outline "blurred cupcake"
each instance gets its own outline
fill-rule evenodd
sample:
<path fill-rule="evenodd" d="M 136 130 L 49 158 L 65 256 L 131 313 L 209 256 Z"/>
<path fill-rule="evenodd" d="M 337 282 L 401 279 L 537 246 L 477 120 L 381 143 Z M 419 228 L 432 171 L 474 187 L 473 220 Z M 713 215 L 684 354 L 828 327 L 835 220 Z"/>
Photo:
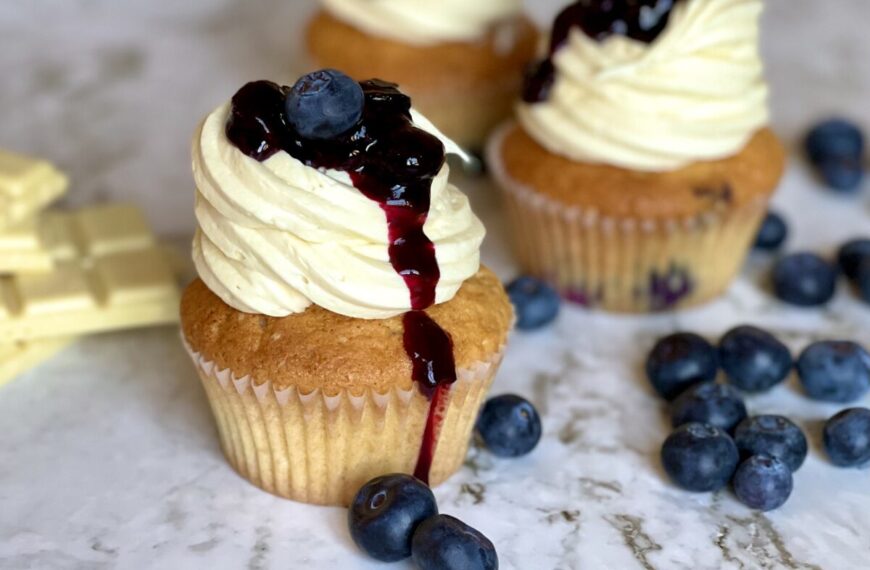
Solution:
<path fill-rule="evenodd" d="M 486 0 L 475 2 L 460 0 L 418 1 L 412 0 L 323 0 L 323 7 L 309 24 L 307 35 L 307 52 L 313 68 L 328 67 L 339 69 L 358 79 L 372 77 L 389 78 L 412 96 L 416 107 L 447 135 L 465 148 L 481 149 L 487 136 L 494 127 L 510 115 L 513 103 L 520 90 L 522 70 L 535 56 L 538 35 L 533 25 L 521 12 L 521 0 Z"/>
<path fill-rule="evenodd" d="M 411 473 L 435 486 L 462 466 L 476 415 L 499 364 L 513 318 L 511 306 L 498 279 L 479 264 L 479 248 L 485 232 L 463 193 L 449 183 L 444 151 L 462 152 L 410 107 L 410 100 L 391 84 L 378 81 L 358 82 L 331 70 L 306 75 L 291 89 L 263 81 L 250 83 L 204 120 L 193 141 L 193 167 L 197 190 L 195 211 L 199 225 L 192 250 L 200 278 L 185 291 L 181 307 L 183 337 L 212 406 L 224 454 L 239 473 L 264 490 L 292 499 L 317 504 L 347 504 L 361 485 L 375 476 L 395 472 Z"/>
<path fill-rule="evenodd" d="M 785 156 L 780 141 L 768 128 L 767 93 L 759 51 L 760 0 L 652 0 L 606 2 L 580 1 L 566 8 L 556 19 L 547 55 L 527 76 L 517 122 L 503 126 L 492 138 L 487 151 L 495 178 L 503 189 L 519 261 L 525 271 L 550 280 L 572 301 L 615 311 L 641 312 L 662 310 L 704 302 L 723 292 L 739 269 L 784 170 Z"/>

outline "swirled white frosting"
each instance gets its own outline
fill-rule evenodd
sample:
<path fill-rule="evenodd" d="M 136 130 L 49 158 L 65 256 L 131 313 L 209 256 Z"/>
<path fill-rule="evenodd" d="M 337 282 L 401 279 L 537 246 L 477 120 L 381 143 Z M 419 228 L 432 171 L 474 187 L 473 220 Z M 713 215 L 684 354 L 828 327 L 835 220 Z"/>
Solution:
<path fill-rule="evenodd" d="M 357 318 L 387 318 L 411 309 L 409 290 L 389 262 L 387 218 L 378 204 L 357 191 L 344 171 L 317 171 L 282 151 L 261 162 L 244 155 L 227 137 L 224 129 L 231 105 L 225 104 L 208 116 L 195 135 L 192 152 L 193 170 L 197 189 L 195 211 L 199 227 L 193 242 L 193 257 L 198 273 L 208 287 L 224 301 L 240 311 L 280 317 L 305 310 L 312 302 L 330 311 Z M 471 210 L 467 197 L 449 183 L 446 164 L 432 182 L 430 212 L 423 231 L 434 244 L 441 277 L 436 289 L 436 304 L 451 300 L 463 282 L 479 269 L 479 250 L 484 234 L 483 226 Z M 414 123 L 442 139 L 448 151 L 461 152 L 426 120 L 414 112 Z"/>
<path fill-rule="evenodd" d="M 473 41 L 483 37 L 494 24 L 519 13 L 522 6 L 522 0 L 323 0 L 324 7 L 336 17 L 372 35 L 391 39 L 406 43 L 424 45 L 455 41 Z"/>
<path fill-rule="evenodd" d="M 553 59 L 556 72 L 555 82 L 547 101 L 519 105 L 518 116 L 525 130 L 547 149 L 576 161 L 607 164 L 644 171 L 668 171 L 695 161 L 718 159 L 737 154 L 757 130 L 768 123 L 767 92 L 759 50 L 759 18 L 763 8 L 761 0 L 686 0 L 675 5 L 666 29 L 651 45 L 622 36 L 612 36 L 599 43 L 575 28 Z"/>

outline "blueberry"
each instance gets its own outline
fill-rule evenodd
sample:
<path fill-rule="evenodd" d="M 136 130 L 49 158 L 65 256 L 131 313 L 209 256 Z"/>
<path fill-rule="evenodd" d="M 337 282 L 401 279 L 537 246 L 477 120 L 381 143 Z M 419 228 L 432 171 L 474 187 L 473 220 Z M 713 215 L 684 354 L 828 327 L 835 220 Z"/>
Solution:
<path fill-rule="evenodd" d="M 837 281 L 837 275 L 835 269 L 827 262 L 815 254 L 807 253 L 797 253 L 781 258 L 776 264 L 773 271 L 773 285 L 776 296 L 783 301 L 794 305 L 808 307 L 821 305 L 831 300 L 835 294 Z"/>
<path fill-rule="evenodd" d="M 691 387 L 682 393 L 673 403 L 671 409 L 671 420 L 674 427 L 693 422 L 709 424 L 722 429 L 730 433 L 747 415 L 746 407 L 739 393 L 733 387 L 712 382 L 706 382 Z"/>
<path fill-rule="evenodd" d="M 317 140 L 326 140 L 334 138 L 348 131 L 357 124 L 361 117 L 365 101 L 364 93 L 360 84 L 348 76 L 336 70 L 324 69 L 304 75 L 294 85 L 288 94 L 285 103 L 287 120 L 300 136 Z"/>
<path fill-rule="evenodd" d="M 665 470 L 676 485 L 684 489 L 696 492 L 705 492 L 718 490 L 726 485 L 737 467 L 739 456 L 736 446 L 731 438 L 725 431 L 712 425 L 699 423 L 689 423 L 678 427 L 664 442 L 661 452 L 661 459 Z"/>
<path fill-rule="evenodd" d="M 823 433 L 824 446 L 829 457 L 833 464 L 843 467 L 859 466 L 870 461 L 870 410 L 863 408 L 850 408 L 835 415 L 826 422 Z"/>
<path fill-rule="evenodd" d="M 863 396 L 870 388 L 870 354 L 858 344 L 848 341 L 821 341 L 809 345 L 798 358 L 796 366 L 799 378 L 807 395 L 813 399 L 831 402 L 844 403 L 852 402 Z"/>
<path fill-rule="evenodd" d="M 750 457 L 738 467 L 734 476 L 733 485 L 735 493 L 740 501 L 751 508 L 763 511 L 773 510 L 783 505 L 788 499 L 793 489 L 793 481 L 792 472 L 784 462 L 778 458 L 762 454 Z"/>
<path fill-rule="evenodd" d="M 522 330 L 532 330 L 540 328 L 552 322 L 558 314 L 560 306 L 560 298 L 558 293 L 549 285 L 533 277 L 524 276 L 516 279 L 507 285 L 506 289 L 510 299 L 514 306 L 517 317 L 516 327 Z"/>
<path fill-rule="evenodd" d="M 485 403 L 477 422 L 477 429 L 487 448 L 494 454 L 501 457 L 518 457 L 529 453 L 539 442 L 542 432 L 542 427 L 539 415 L 533 405 L 522 397 L 508 394 L 492 398 Z"/>
<path fill-rule="evenodd" d="M 862 162 L 860 158 L 827 158 L 818 165 L 820 175 L 825 184 L 832 189 L 842 192 L 852 192 L 860 188 L 864 177 L 864 170 Z"/>
<path fill-rule="evenodd" d="M 680 332 L 660 339 L 651 350 L 646 362 L 646 373 L 656 392 L 668 400 L 672 400 L 690 386 L 715 379 L 718 369 L 718 360 L 716 349 L 702 337 L 693 333 Z"/>
<path fill-rule="evenodd" d="M 754 248 L 759 250 L 772 251 L 780 248 L 787 238 L 788 232 L 788 228 L 786 222 L 779 214 L 772 212 L 768 212 L 764 219 L 756 237 Z"/>
<path fill-rule="evenodd" d="M 759 415 L 747 419 L 740 423 L 735 430 L 734 439 L 741 456 L 747 458 L 756 455 L 763 454 L 780 459 L 787 465 L 792 472 L 797 471 L 803 463 L 808 453 L 808 443 L 803 431 L 786 417 L 775 415 Z"/>
<path fill-rule="evenodd" d="M 719 361 L 730 382 L 742 390 L 749 392 L 759 392 L 768 390 L 785 380 L 792 368 L 793 362 L 789 349 L 781 342 L 768 332 L 756 327 L 744 325 L 734 328 L 724 335 L 719 344 Z"/>
<path fill-rule="evenodd" d="M 841 270 L 848 279 L 853 280 L 857 278 L 860 265 L 865 260 L 870 259 L 870 238 L 858 238 L 850 241 L 841 246 L 838 253 L 838 263 Z"/>
<path fill-rule="evenodd" d="M 480 532 L 455 518 L 448 515 L 435 515 L 420 524 L 413 536 L 413 561 L 419 570 L 498 570 L 498 558 L 493 544 Z"/>
<path fill-rule="evenodd" d="M 348 523 L 351 535 L 355 543 L 370 556 L 381 561 L 388 562 L 401 560 L 411 556 L 411 546 L 413 533 L 420 523 L 426 519 L 436 515 L 438 511 L 434 495 L 428 486 L 410 475 L 400 474 L 393 474 L 375 478 L 362 487 L 355 496 L 348 513 Z"/>
<path fill-rule="evenodd" d="M 860 157 L 864 152 L 865 143 L 863 134 L 860 128 L 848 120 L 835 118 L 820 123 L 814 126 L 808 134 L 805 143 L 808 156 L 812 162 L 817 164 L 828 158 L 851 157 Z"/>

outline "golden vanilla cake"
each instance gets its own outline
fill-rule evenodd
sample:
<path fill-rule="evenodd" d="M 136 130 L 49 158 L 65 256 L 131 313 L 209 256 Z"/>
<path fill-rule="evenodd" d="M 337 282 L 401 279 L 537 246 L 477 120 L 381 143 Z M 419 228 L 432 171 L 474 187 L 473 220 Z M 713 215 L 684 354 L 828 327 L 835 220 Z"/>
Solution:
<path fill-rule="evenodd" d="M 410 105 L 412 101 L 393 84 L 378 80 L 358 81 L 331 69 L 304 75 L 292 88 L 265 81 L 250 82 L 204 120 L 193 141 L 193 168 L 197 191 L 195 211 L 199 227 L 193 243 L 193 258 L 200 278 L 185 290 L 180 308 L 183 337 L 213 410 L 223 450 L 231 465 L 250 482 L 277 495 L 308 503 L 345 505 L 364 482 L 387 473 L 409 473 L 434 486 L 449 477 L 463 462 L 477 413 L 498 367 L 513 320 L 513 309 L 498 279 L 480 264 L 479 248 L 485 232 L 464 195 L 450 183 L 445 153 L 462 151 Z"/>
<path fill-rule="evenodd" d="M 578 2 L 565 8 L 556 19 L 547 52 L 527 76 L 516 120 L 500 128 L 490 141 L 487 152 L 493 175 L 503 191 L 519 263 L 525 271 L 552 282 L 569 300 L 614 311 L 641 312 L 665 310 L 704 302 L 721 294 L 739 270 L 784 171 L 786 151 L 768 126 L 767 93 L 758 43 L 762 0 L 677 0 L 666 10 L 650 11 L 654 2 L 622 3 Z"/>
<path fill-rule="evenodd" d="M 323 7 L 310 22 L 306 34 L 307 54 L 313 68 L 328 67 L 338 69 L 358 79 L 388 78 L 413 97 L 416 107 L 447 135 L 466 148 L 481 149 L 486 137 L 496 125 L 510 115 L 513 103 L 520 90 L 522 70 L 534 57 L 538 39 L 536 28 L 521 12 L 521 2 L 514 0 L 489 0 L 473 3 L 445 0 L 438 2 L 419 2 L 404 0 L 323 0 Z"/>

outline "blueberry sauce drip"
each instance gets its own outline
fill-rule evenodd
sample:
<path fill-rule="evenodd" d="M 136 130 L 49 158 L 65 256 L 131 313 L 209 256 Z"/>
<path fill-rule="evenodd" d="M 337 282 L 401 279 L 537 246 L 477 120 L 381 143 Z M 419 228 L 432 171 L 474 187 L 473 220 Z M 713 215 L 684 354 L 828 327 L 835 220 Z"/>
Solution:
<path fill-rule="evenodd" d="M 655 41 L 667 25 L 672 8 L 679 0 L 580 0 L 565 8 L 558 16 L 554 23 L 547 57 L 531 67 L 526 74 L 523 91 L 523 100 L 529 103 L 541 102 L 547 99 L 555 79 L 555 70 L 552 59 L 555 54 L 566 42 L 572 29 L 578 28 L 591 38 L 600 42 L 614 35 L 621 35 L 647 44 Z"/>
<path fill-rule="evenodd" d="M 403 279 L 409 291 L 412 310 L 403 316 L 403 345 L 412 363 L 413 377 L 420 390 L 431 402 L 415 475 L 427 483 L 443 415 L 443 406 L 451 384 L 457 380 L 452 340 L 449 335 L 422 310 L 435 303 L 435 291 L 440 275 L 434 245 L 423 232 L 430 206 L 431 183 L 445 162 L 444 146 L 437 138 L 413 125 L 410 114 L 411 100 L 399 91 L 396 85 L 378 80 L 361 82 L 365 98 L 363 113 L 356 125 L 340 136 L 327 140 L 305 139 L 290 126 L 285 113 L 285 100 L 290 88 L 266 81 L 248 83 L 233 97 L 231 114 L 226 126 L 226 135 L 243 153 L 261 162 L 282 150 L 313 168 L 338 170 L 348 173 L 355 188 L 380 205 L 386 216 L 390 244 L 388 250 L 392 267 Z"/>

